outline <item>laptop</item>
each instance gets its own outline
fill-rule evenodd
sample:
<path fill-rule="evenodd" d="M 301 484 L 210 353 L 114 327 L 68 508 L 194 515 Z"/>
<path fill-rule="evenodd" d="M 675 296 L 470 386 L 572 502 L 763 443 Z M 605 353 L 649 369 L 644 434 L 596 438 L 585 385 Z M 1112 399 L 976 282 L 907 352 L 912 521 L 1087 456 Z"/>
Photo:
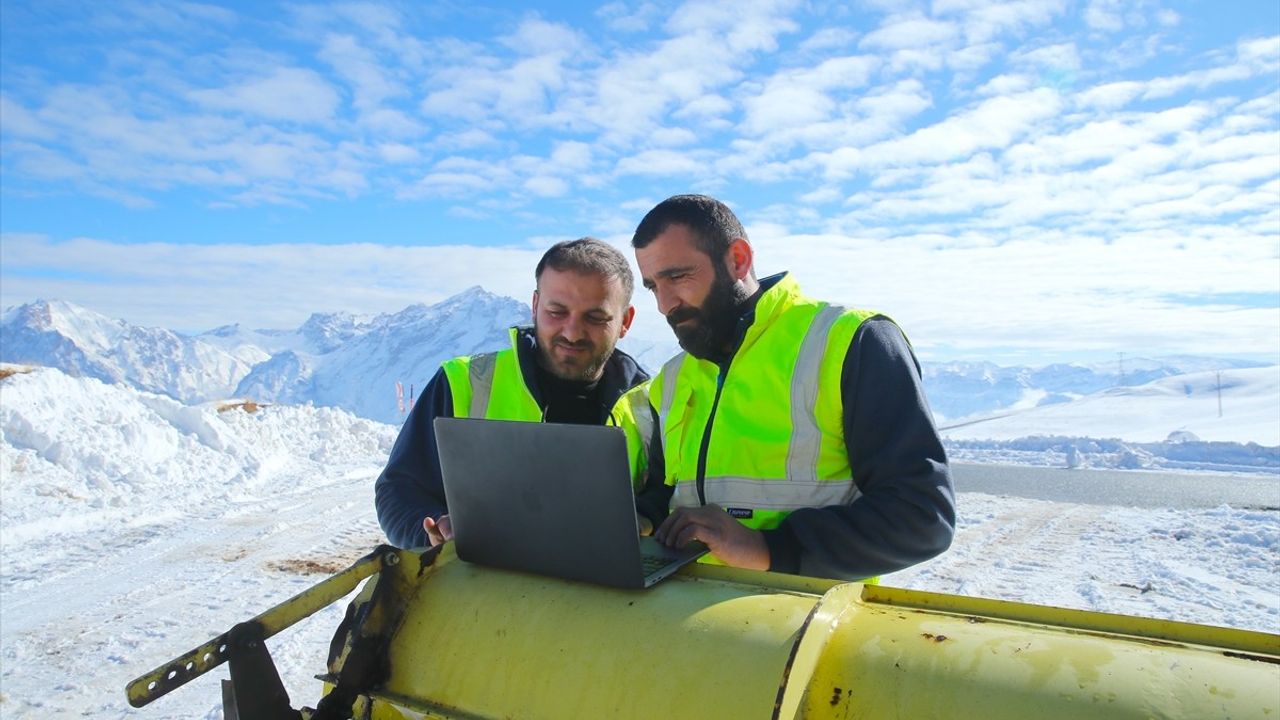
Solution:
<path fill-rule="evenodd" d="M 707 551 L 699 542 L 682 549 L 669 549 L 652 538 L 639 536 L 625 437 L 618 427 L 437 417 L 435 429 L 443 483 L 458 557 L 468 562 L 621 588 L 648 588 Z"/>

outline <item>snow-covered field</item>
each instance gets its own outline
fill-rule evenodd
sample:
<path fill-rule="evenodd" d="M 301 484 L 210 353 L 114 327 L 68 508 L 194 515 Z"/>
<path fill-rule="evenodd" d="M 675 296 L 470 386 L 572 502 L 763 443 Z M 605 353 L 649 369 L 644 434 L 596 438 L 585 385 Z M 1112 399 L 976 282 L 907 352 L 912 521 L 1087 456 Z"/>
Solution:
<path fill-rule="evenodd" d="M 974 440 L 1010 440 L 1028 435 L 1028 427 L 1043 435 L 1122 439 L 1135 442 L 1153 442 L 1192 437 L 1205 441 L 1253 442 L 1267 446 L 1280 446 L 1280 364 L 1267 367 L 1235 369 L 1225 372 L 1199 372 L 1173 376 L 1138 386 L 1116 387 L 1069 403 L 1051 404 L 1009 412 L 1001 416 L 974 422 L 943 424 L 946 438 Z"/>
<path fill-rule="evenodd" d="M 125 683 L 339 570 L 383 540 L 373 512 L 372 487 L 397 429 L 332 410 L 308 407 L 266 407 L 255 411 L 185 406 L 166 398 L 39 369 L 0 380 L 0 715 L 6 718 L 113 717 L 166 718 L 220 717 L 220 669 L 138 711 L 127 706 Z M 1188 511 L 1069 505 L 968 493 L 960 495 L 960 529 L 951 551 L 933 561 L 884 578 L 891 585 L 1280 632 L 1280 513 L 1220 508 Z M 296 704 L 314 704 L 330 637 L 345 607 L 339 602 L 273 639 L 269 646 Z"/>

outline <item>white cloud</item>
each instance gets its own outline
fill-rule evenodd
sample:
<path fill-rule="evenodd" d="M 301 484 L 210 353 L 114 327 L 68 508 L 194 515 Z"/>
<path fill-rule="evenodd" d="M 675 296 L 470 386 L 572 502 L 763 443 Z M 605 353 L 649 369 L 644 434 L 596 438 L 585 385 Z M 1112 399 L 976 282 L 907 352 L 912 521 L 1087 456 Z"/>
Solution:
<path fill-rule="evenodd" d="M 1280 311 L 1235 310 L 1229 313 L 1203 307 L 1171 305 L 1164 296 L 1200 292 L 1206 287 L 1229 287 L 1241 292 L 1280 292 L 1280 280 L 1266 270 L 1265 253 L 1245 252 L 1262 267 L 1243 278 L 1222 255 L 1249 246 L 1249 237 L 1223 238 L 1222 244 L 1197 243 L 1178 250 L 1179 239 L 1141 235 L 1109 242 L 1086 236 L 1052 236 L 1045 233 L 1027 234 L 1015 242 L 998 242 L 979 236 L 958 242 L 952 235 L 897 236 L 885 241 L 847 236 L 763 235 L 750 228 L 761 273 L 789 267 L 808 294 L 853 306 L 880 310 L 897 319 L 911 338 L 942 346 L 958 342 L 988 347 L 1004 345 L 1025 347 L 1031 337 L 1043 353 L 1068 353 L 1073 345 L 1079 350 L 1169 352 L 1187 341 L 1205 353 L 1276 352 L 1280 345 Z M 848 283 L 848 268 L 866 268 L 856 283 Z M 911 282 L 903 283 L 900 268 L 910 268 Z"/>
<path fill-rule="evenodd" d="M 716 37 L 734 54 L 760 51 L 771 52 L 777 48 L 777 35 L 797 31 L 798 25 L 785 15 L 798 4 L 795 0 L 759 0 L 749 3 L 726 3 L 713 0 L 687 0 L 668 18 L 667 27 L 674 35 Z"/>
<path fill-rule="evenodd" d="M 826 120 L 832 116 L 845 93 L 866 84 L 878 61 L 871 57 L 840 57 L 826 60 L 814 67 L 789 69 L 780 72 L 769 78 L 760 92 L 744 99 L 745 119 L 742 126 L 748 135 L 759 135 L 789 128 L 801 127 Z"/>
<path fill-rule="evenodd" d="M 394 80 L 379 62 L 375 54 L 360 44 L 356 37 L 336 34 L 325 37 L 319 54 L 335 72 L 354 88 L 354 106 L 364 112 L 377 111 L 387 99 L 403 94 L 405 90 L 402 85 Z"/>
<path fill-rule="evenodd" d="M 193 101 L 205 107 L 242 113 L 271 119 L 307 123 L 319 123 L 329 121 L 336 111 L 339 100 L 338 94 L 322 76 L 310 69 L 292 67 L 274 68 L 269 74 L 216 89 L 193 90 L 188 95 Z"/>
<path fill-rule="evenodd" d="M 457 132 L 443 133 L 435 138 L 432 144 L 450 152 L 498 144 L 498 139 L 490 132 L 477 128 L 469 128 Z"/>
<path fill-rule="evenodd" d="M 1017 63 L 1026 63 L 1046 69 L 1059 69 L 1063 68 L 1075 70 L 1081 68 L 1081 59 L 1075 43 L 1059 43 L 1053 45 L 1045 46 L 1013 53 L 1011 59 Z"/>
<path fill-rule="evenodd" d="M 975 94 L 979 96 L 1001 96 L 1018 94 L 1033 89 L 1035 83 L 1032 78 L 1025 75 L 1009 74 L 1004 74 L 993 77 L 977 89 Z"/>
<path fill-rule="evenodd" d="M 674 111 L 671 116 L 680 119 L 687 119 L 692 123 L 704 123 L 711 122 L 718 118 L 731 112 L 735 108 L 729 101 L 720 95 L 712 94 L 706 94 L 693 99 Z"/>
<path fill-rule="evenodd" d="M 13 135 L 38 140 L 50 140 L 56 138 L 56 133 L 38 118 L 36 114 L 4 94 L 0 92 L 0 115 L 3 119 L 3 130 L 6 135 Z"/>
<path fill-rule="evenodd" d="M 964 34 L 970 43 L 983 43 L 1007 32 L 1023 35 L 1031 28 L 1047 25 L 1056 17 L 1066 12 L 1067 4 L 1064 0 L 1016 0 L 1012 2 L 989 2 L 984 1 L 969 4 L 971 5 L 963 17 Z M 941 9 L 936 7 L 944 3 L 935 3 L 935 13 L 941 14 Z"/>
<path fill-rule="evenodd" d="M 1026 133 L 1056 115 L 1061 109 L 1061 97 L 1055 92 L 1045 88 L 1013 96 L 1002 96 L 985 100 L 971 110 L 956 114 L 936 124 L 921 129 L 905 137 L 886 141 L 864 149 L 863 159 L 869 166 L 897 166 L 921 163 L 936 163 L 967 156 L 979 150 L 1006 147 Z"/>
<path fill-rule="evenodd" d="M 551 154 L 550 161 L 552 165 L 565 171 L 570 172 L 583 171 L 590 167 L 592 162 L 592 149 L 590 145 L 576 141 L 566 141 L 557 143 Z"/>
<path fill-rule="evenodd" d="M 632 8 L 623 2 L 611 2 L 599 8 L 595 14 L 604 20 L 611 29 L 622 32 L 641 32 L 647 30 L 662 16 L 663 12 L 658 5 L 648 2 L 641 3 Z"/>
<path fill-rule="evenodd" d="M 496 185 L 492 180 L 476 173 L 449 172 L 431 172 L 411 186 L 403 188 L 398 192 L 399 199 L 420 199 L 438 197 L 458 197 L 466 195 L 473 191 L 485 192 L 493 189 Z"/>
<path fill-rule="evenodd" d="M 371 132 L 384 137 L 409 138 L 424 135 L 426 130 L 424 126 L 402 111 L 388 108 L 380 108 L 360 115 L 359 123 Z"/>
<path fill-rule="evenodd" d="M 536 176 L 528 179 L 523 185 L 524 189 L 539 197 L 561 197 L 569 192 L 569 184 L 561 178 L 548 176 Z"/>
<path fill-rule="evenodd" d="M 191 33 L 207 32 L 211 26 L 220 28 L 234 25 L 238 17 L 233 11 L 207 4 L 190 2 L 180 3 L 157 3 L 123 2 L 117 3 L 96 4 L 86 9 L 89 25 L 99 32 L 122 33 L 136 33 L 156 31 Z"/>
<path fill-rule="evenodd" d="M 683 176 L 696 177 L 707 174 L 710 169 L 704 162 L 685 152 L 668 150 L 649 150 L 620 160 L 617 164 L 615 171 L 619 176 L 636 175 L 670 176 L 677 177 Z"/>
<path fill-rule="evenodd" d="M 797 49 L 801 55 L 816 54 L 829 50 L 844 51 L 853 48 L 860 36 L 858 33 L 848 28 L 840 27 L 825 27 L 819 29 L 801 43 Z"/>
<path fill-rule="evenodd" d="M 880 27 L 866 35 L 860 42 L 860 47 L 891 51 L 930 48 L 940 45 L 948 44 L 959 37 L 959 29 L 954 23 L 935 20 L 917 13 L 892 17 L 884 22 Z"/>
<path fill-rule="evenodd" d="M 1114 110 L 1126 105 L 1143 92 L 1143 84 L 1136 81 L 1116 81 L 1096 86 L 1078 94 L 1074 98 L 1074 102 L 1083 107 L 1104 110 Z"/>
<path fill-rule="evenodd" d="M 524 19 L 512 34 L 499 38 L 500 43 L 520 55 L 531 57 L 542 56 L 561 56 L 574 54 L 574 49 L 589 46 L 585 38 L 572 28 L 561 23 L 552 23 L 534 15 Z"/>
<path fill-rule="evenodd" d="M 1085 10 L 1084 19 L 1087 25 L 1094 30 L 1109 32 L 1116 32 L 1124 28 L 1124 21 L 1122 13 L 1124 6 L 1124 0 L 1090 0 Z"/>
<path fill-rule="evenodd" d="M 648 140 L 651 145 L 659 147 L 676 147 L 694 145 L 698 142 L 699 138 L 692 130 L 682 127 L 664 127 L 655 129 L 649 136 Z"/>

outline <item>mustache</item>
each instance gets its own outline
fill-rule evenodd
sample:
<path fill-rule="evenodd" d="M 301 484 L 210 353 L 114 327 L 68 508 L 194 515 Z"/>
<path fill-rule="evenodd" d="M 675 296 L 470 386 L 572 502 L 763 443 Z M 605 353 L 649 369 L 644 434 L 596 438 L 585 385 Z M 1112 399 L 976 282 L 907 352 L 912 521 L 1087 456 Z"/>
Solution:
<path fill-rule="evenodd" d="M 590 341 L 586 340 L 582 340 L 574 342 L 566 339 L 562 336 L 556 336 L 553 340 L 553 344 L 574 349 L 591 349 L 592 345 Z"/>
<path fill-rule="evenodd" d="M 689 307 L 682 307 L 674 310 L 666 316 L 667 323 L 673 328 L 682 321 L 700 318 L 701 314 L 697 309 Z"/>

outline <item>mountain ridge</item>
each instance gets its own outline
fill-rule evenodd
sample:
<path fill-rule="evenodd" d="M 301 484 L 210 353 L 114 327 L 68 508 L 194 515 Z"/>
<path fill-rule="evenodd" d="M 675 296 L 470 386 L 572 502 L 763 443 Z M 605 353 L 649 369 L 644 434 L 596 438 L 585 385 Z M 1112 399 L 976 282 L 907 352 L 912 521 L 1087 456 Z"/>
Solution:
<path fill-rule="evenodd" d="M 41 300 L 8 309 L 0 316 L 0 361 L 37 364 L 172 397 L 188 404 L 243 396 L 261 402 L 339 407 L 369 419 L 398 424 L 403 418 L 395 391 L 399 382 L 405 399 L 425 386 L 446 358 L 507 347 L 509 326 L 529 324 L 531 313 L 528 304 L 473 286 L 434 305 L 412 304 L 397 312 L 364 317 L 345 312 L 316 312 L 295 329 L 248 329 L 239 324 L 225 325 L 192 336 L 168 330 L 134 326 L 62 300 Z M 1068 403 L 1114 388 L 1132 387 L 1191 372 L 1266 367 L 1263 363 L 1194 356 L 1147 358 L 1134 356 L 1111 364 L 1052 363 L 1041 366 L 1000 366 L 986 361 L 921 362 L 927 397 L 940 427 L 955 426 L 1032 409 Z M 666 343 L 627 336 L 619 345 L 652 372 L 679 348 L 673 338 Z"/>

